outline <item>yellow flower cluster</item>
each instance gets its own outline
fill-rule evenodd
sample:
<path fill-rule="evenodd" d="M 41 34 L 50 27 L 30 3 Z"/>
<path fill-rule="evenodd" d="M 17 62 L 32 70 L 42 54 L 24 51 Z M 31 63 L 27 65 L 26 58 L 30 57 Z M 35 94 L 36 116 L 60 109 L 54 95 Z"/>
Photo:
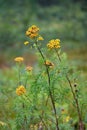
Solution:
<path fill-rule="evenodd" d="M 48 44 L 47 45 L 47 46 L 49 49 L 60 48 L 60 40 L 58 39 L 53 40 L 55 39 L 51 40 L 50 40 Z"/>
<path fill-rule="evenodd" d="M 54 65 L 54 64 L 48 60 L 46 60 L 45 65 L 49 66 L 51 69 Z"/>
<path fill-rule="evenodd" d="M 26 69 L 28 71 L 32 71 L 33 68 L 31 66 L 27 66 Z"/>
<path fill-rule="evenodd" d="M 22 95 L 26 93 L 26 90 L 24 86 L 23 85 L 19 86 L 16 90 L 16 94 L 19 96 Z"/>
<path fill-rule="evenodd" d="M 36 25 L 32 25 L 31 28 L 30 26 L 26 32 L 26 36 L 30 37 L 32 39 L 36 37 L 37 35 L 38 37 L 38 33 L 39 29 Z"/>
<path fill-rule="evenodd" d="M 23 62 L 24 60 L 24 58 L 22 57 L 16 57 L 14 60 L 14 61 L 19 62 Z"/>

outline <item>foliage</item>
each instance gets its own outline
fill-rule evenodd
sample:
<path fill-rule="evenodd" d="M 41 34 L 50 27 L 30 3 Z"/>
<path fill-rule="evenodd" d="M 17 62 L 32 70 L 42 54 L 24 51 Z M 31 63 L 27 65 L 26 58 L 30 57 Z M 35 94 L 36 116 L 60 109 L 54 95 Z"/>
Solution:
<path fill-rule="evenodd" d="M 86 91 L 87 93 L 86 85 L 86 81 L 81 78 L 83 77 L 80 77 L 80 72 L 77 72 L 76 68 L 71 65 L 67 60 L 67 55 L 60 50 L 60 45 L 61 47 L 60 40 L 58 39 L 52 39 L 52 40 L 48 42 L 47 47 L 43 47 L 41 43 L 43 43 L 44 38 L 39 34 L 39 29 L 37 26 L 33 25 L 26 31 L 26 34 L 29 39 L 29 42 L 26 41 L 25 47 L 32 46 L 37 50 L 36 54 L 38 58 L 38 61 L 36 65 L 32 67 L 30 66 L 26 66 L 26 64 L 24 64 L 24 58 L 22 57 L 17 57 L 14 59 L 16 63 L 16 66 L 12 68 L 12 71 L 5 71 L 5 75 L 7 75 L 0 83 L 0 90 L 1 88 L 0 94 L 3 98 L 3 100 L 7 102 L 7 107 L 5 104 L 5 108 L 2 100 L 1 104 L 2 102 L 2 110 L 5 109 L 4 111 L 8 111 L 8 115 L 5 115 L 6 114 L 2 111 L 1 115 L 3 115 L 3 119 L 2 120 L 6 123 L 4 126 L 4 124 L 0 126 L 3 130 L 4 130 L 6 126 L 6 130 L 10 129 L 15 130 L 26 130 L 30 129 L 30 130 L 34 129 L 35 130 L 43 128 L 45 130 L 49 129 L 52 130 L 56 129 L 59 130 L 84 130 L 84 125 L 86 128 L 87 116 L 86 110 L 87 108 L 87 104 L 86 102 L 87 98 Z M 4 75 L 4 71 L 1 75 L 1 76 Z M 9 116 L 10 119 L 8 121 L 8 116 Z M 82 122 L 81 126 L 78 125 Z M 9 112 L 9 107 L 11 111 Z M 46 48 L 48 47 L 49 49 Z"/>

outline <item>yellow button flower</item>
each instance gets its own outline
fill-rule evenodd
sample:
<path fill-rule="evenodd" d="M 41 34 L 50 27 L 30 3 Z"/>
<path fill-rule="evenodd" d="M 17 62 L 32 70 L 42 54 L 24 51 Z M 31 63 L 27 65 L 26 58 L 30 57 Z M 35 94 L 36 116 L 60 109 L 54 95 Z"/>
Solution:
<path fill-rule="evenodd" d="M 38 36 L 39 29 L 36 25 L 32 25 L 31 28 L 30 26 L 26 32 L 26 36 L 30 37 L 32 39 Z"/>
<path fill-rule="evenodd" d="M 19 85 L 17 89 L 16 87 L 16 93 L 18 96 L 22 95 L 26 93 L 26 90 L 24 86 L 22 84 L 20 87 Z"/>
<path fill-rule="evenodd" d="M 50 40 L 48 44 L 47 45 L 47 46 L 49 49 L 60 48 L 60 40 L 58 39 L 52 39 L 54 40 Z"/>
<path fill-rule="evenodd" d="M 40 36 L 36 39 L 40 41 L 44 40 L 42 36 Z"/>
<path fill-rule="evenodd" d="M 33 67 L 29 66 L 27 66 L 26 69 L 28 71 L 32 71 Z"/>
<path fill-rule="evenodd" d="M 53 68 L 54 64 L 48 60 L 46 60 L 45 65 L 50 66 L 48 67 Z"/>
<path fill-rule="evenodd" d="M 26 45 L 30 43 L 27 41 L 24 42 L 25 46 Z"/>
<path fill-rule="evenodd" d="M 16 57 L 14 60 L 14 61 L 19 62 L 23 62 L 24 60 L 24 58 L 22 57 Z"/>
<path fill-rule="evenodd" d="M 64 122 L 69 122 L 71 118 L 69 117 L 71 116 L 67 116 L 64 120 Z"/>

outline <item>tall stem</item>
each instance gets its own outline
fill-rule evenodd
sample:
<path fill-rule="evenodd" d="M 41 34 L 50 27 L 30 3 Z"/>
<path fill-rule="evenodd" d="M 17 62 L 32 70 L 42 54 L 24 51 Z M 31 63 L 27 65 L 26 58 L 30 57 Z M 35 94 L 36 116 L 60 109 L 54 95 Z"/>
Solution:
<path fill-rule="evenodd" d="M 53 108 L 55 116 L 56 122 L 56 130 L 59 130 L 59 127 L 57 115 L 55 104 L 52 93 L 50 89 L 50 80 L 51 82 L 50 78 L 49 69 L 47 65 L 45 65 L 47 74 L 48 75 L 48 79 L 49 89 L 49 93 L 51 101 Z M 46 60 L 42 52 L 37 44 L 37 43 L 36 41 L 36 46 L 40 54 L 41 55 L 44 62 L 45 64 Z"/>
<path fill-rule="evenodd" d="M 77 111 L 79 119 L 79 130 L 84 130 L 84 127 L 82 119 L 80 110 L 78 100 L 74 92 L 73 87 L 69 78 L 67 74 L 66 73 L 66 78 L 68 82 L 71 89 L 72 94 L 75 102 L 76 104 Z M 55 48 L 55 51 L 60 62 L 62 61 L 59 54 L 57 50 Z"/>

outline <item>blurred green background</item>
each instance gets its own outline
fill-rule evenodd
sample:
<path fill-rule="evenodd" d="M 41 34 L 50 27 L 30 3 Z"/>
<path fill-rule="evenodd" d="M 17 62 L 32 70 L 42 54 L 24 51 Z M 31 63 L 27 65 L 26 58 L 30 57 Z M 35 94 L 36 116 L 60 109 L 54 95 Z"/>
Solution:
<path fill-rule="evenodd" d="M 45 39 L 44 44 L 45 45 L 50 39 L 57 38 L 61 39 L 61 42 L 62 50 L 66 51 L 69 55 L 68 54 L 69 59 L 73 61 L 79 68 L 83 69 L 84 73 L 85 73 L 87 69 L 86 65 L 87 53 L 86 54 L 87 48 L 87 1 L 85 0 L 14 0 L 0 0 L 0 68 L 8 67 L 11 66 L 12 61 L 15 56 L 22 55 L 26 52 L 27 54 L 27 50 L 25 50 L 23 44 L 26 39 L 25 32 L 30 25 L 34 24 L 40 27 L 41 31 L 41 33 Z"/>
<path fill-rule="evenodd" d="M 12 126 L 12 120 L 15 116 L 13 109 L 13 101 L 15 98 L 15 93 L 17 74 L 13 68 L 12 68 L 15 64 L 13 59 L 17 56 L 24 56 L 29 60 L 34 58 L 33 54 L 30 49 L 24 46 L 24 41 L 28 39 L 27 38 L 25 34 L 25 32 L 30 25 L 34 24 L 38 26 L 39 26 L 41 35 L 44 37 L 43 46 L 46 46 L 49 40 L 53 39 L 58 38 L 61 40 L 61 44 L 62 52 L 64 51 L 68 54 L 68 58 L 70 62 L 76 66 L 77 66 L 78 70 L 82 71 L 82 76 L 86 78 L 87 74 L 87 0 L 0 0 L 0 121 L 5 121 L 6 123 L 11 122 Z M 83 82 L 85 87 L 85 83 L 83 79 Z M 30 53 L 31 55 L 28 54 Z"/>

